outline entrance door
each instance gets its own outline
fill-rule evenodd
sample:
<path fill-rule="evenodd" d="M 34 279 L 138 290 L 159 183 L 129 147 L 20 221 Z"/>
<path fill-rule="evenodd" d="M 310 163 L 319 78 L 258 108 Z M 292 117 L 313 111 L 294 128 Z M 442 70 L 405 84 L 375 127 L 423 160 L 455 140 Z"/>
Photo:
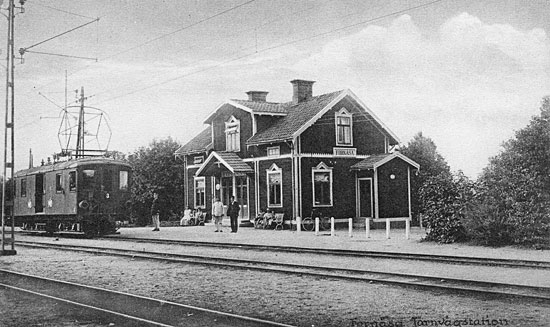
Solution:
<path fill-rule="evenodd" d="M 248 180 L 247 176 L 231 176 L 229 177 L 222 177 L 221 182 L 221 200 L 226 208 L 228 204 L 230 196 L 235 195 L 237 202 L 239 202 L 241 209 L 239 213 L 239 217 L 243 220 L 247 220 L 249 218 L 248 201 Z M 235 185 L 233 185 L 233 181 L 235 181 Z"/>
<path fill-rule="evenodd" d="M 35 175 L 35 213 L 42 213 L 44 210 L 44 205 L 43 201 L 44 197 L 44 175 L 42 174 L 39 174 Z"/>
<path fill-rule="evenodd" d="M 357 181 L 359 182 L 358 188 L 359 194 L 359 213 L 360 217 L 368 217 L 373 218 L 373 208 L 372 185 L 372 178 L 361 178 Z"/>

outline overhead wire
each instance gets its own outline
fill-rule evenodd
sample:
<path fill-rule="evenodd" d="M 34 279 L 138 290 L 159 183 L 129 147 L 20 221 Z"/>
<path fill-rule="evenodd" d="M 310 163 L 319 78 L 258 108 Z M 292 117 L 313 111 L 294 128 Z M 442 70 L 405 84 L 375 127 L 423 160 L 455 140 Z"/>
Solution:
<path fill-rule="evenodd" d="M 316 7 L 312 6 L 305 9 L 302 9 L 291 13 L 284 17 L 282 15 L 278 15 L 277 18 L 272 19 L 262 23 L 260 25 L 250 28 L 240 30 L 224 36 L 223 37 L 227 39 L 233 36 L 240 35 L 247 32 L 252 31 L 256 31 L 258 28 L 269 25 L 275 22 L 282 20 L 286 18 L 290 15 L 294 16 L 314 9 Z M 93 94 L 96 96 L 107 93 L 114 92 L 116 91 L 111 88 L 97 92 Z M 186 63 L 188 67 L 192 65 L 200 62 L 205 59 L 199 59 L 194 61 Z M 125 88 L 126 86 L 130 86 L 135 85 L 135 82 L 130 82 L 125 84 L 118 87 L 118 89 Z M 196 49 L 201 47 L 197 45 L 193 47 L 188 48 L 188 50 Z M 248 47 L 243 50 L 249 49 L 254 47 Z M 255 47 L 257 51 L 257 44 L 255 44 Z M 242 50 L 238 52 L 242 52 L 243 48 Z M 238 53 L 237 51 L 233 53 Z"/>
<path fill-rule="evenodd" d="M 94 17 L 92 17 L 64 10 L 46 5 L 40 3 L 35 1 L 31 1 L 33 2 L 29 2 L 33 5 L 35 5 L 46 8 L 56 11 L 61 12 L 79 17 L 83 18 L 94 19 L 96 18 Z"/>
<path fill-rule="evenodd" d="M 176 34 L 182 31 L 190 28 L 230 12 L 258 0 L 250 0 L 246 2 L 217 13 L 194 23 L 187 25 L 154 38 L 145 41 L 137 44 L 129 48 L 120 51 L 102 58 L 98 58 L 97 62 L 112 58 L 117 56 L 139 48 L 151 43 L 172 35 Z M 33 89 L 37 90 L 41 89 L 46 86 L 53 84 L 55 82 L 49 82 L 51 83 L 46 83 L 37 87 L 33 87 Z M 87 69 L 89 66 L 88 64 L 87 66 L 73 72 L 68 76 L 71 76 L 83 70 Z"/>
<path fill-rule="evenodd" d="M 407 12 L 427 7 L 446 0 L 435 0 L 430 2 L 410 7 L 358 22 L 350 24 L 337 28 L 302 38 L 285 42 L 269 47 L 264 48 L 250 53 L 223 61 L 219 63 L 193 72 L 180 75 L 176 77 L 165 80 L 161 82 L 137 89 L 101 101 L 98 103 L 103 103 L 117 99 L 143 91 L 152 88 L 166 84 L 185 77 L 204 72 L 227 64 L 236 61 L 261 53 L 283 47 L 293 44 L 309 40 L 351 28 L 380 20 Z"/>

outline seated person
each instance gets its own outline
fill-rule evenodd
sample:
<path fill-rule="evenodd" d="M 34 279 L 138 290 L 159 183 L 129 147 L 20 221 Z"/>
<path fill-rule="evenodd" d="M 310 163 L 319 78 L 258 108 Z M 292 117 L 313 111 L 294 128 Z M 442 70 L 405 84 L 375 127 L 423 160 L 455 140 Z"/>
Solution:
<path fill-rule="evenodd" d="M 180 221 L 180 225 L 183 226 L 188 225 L 191 218 L 191 210 L 189 206 L 184 210 L 184 214 Z"/>
<path fill-rule="evenodd" d="M 201 208 L 198 208 L 196 212 L 195 213 L 195 218 L 197 222 L 197 224 L 204 223 L 205 217 L 206 212 L 203 212 Z"/>

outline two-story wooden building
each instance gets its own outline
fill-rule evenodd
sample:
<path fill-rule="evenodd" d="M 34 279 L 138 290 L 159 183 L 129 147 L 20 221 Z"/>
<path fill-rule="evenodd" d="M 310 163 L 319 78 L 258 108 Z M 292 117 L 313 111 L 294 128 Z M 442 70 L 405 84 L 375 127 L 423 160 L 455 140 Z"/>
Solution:
<path fill-rule="evenodd" d="M 248 91 L 248 100 L 229 100 L 219 106 L 204 120 L 208 127 L 186 144 L 176 151 L 176 155 L 184 160 L 186 173 L 185 197 L 187 206 L 209 210 L 214 197 L 218 195 L 226 206 L 231 195 L 235 195 L 242 207 L 241 220 L 253 217 L 261 210 L 283 212 L 287 218 L 306 217 L 314 210 L 326 216 L 345 218 L 353 217 L 357 224 L 365 221 L 359 217 L 387 218 L 410 217 L 410 180 L 412 172 L 419 168 L 418 164 L 398 152 L 391 152 L 392 148 L 399 143 L 397 136 L 349 89 L 316 96 L 312 96 L 313 81 L 293 80 L 293 100 L 285 103 L 275 103 L 266 101 L 267 91 Z"/>

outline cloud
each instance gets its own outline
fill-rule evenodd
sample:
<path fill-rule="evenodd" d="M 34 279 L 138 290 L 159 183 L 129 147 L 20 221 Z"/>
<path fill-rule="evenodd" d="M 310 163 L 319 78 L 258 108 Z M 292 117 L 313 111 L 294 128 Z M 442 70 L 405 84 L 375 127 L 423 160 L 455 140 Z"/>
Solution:
<path fill-rule="evenodd" d="M 545 31 L 537 28 L 525 32 L 507 24 L 488 24 L 469 14 L 463 13 L 450 19 L 440 26 L 436 33 L 429 34 L 418 27 L 410 15 L 399 16 L 387 26 L 370 25 L 358 32 L 329 42 L 320 51 L 294 65 L 293 69 L 304 74 L 317 76 L 318 81 L 328 81 L 336 90 L 346 85 L 353 89 L 390 128 L 406 143 L 417 131 L 423 131 L 425 135 L 433 138 L 440 150 L 454 169 L 462 169 L 473 177 L 486 165 L 488 157 L 498 153 L 500 144 L 513 135 L 513 131 L 525 126 L 532 115 L 537 114 L 541 98 L 550 91 L 550 43 Z"/>

